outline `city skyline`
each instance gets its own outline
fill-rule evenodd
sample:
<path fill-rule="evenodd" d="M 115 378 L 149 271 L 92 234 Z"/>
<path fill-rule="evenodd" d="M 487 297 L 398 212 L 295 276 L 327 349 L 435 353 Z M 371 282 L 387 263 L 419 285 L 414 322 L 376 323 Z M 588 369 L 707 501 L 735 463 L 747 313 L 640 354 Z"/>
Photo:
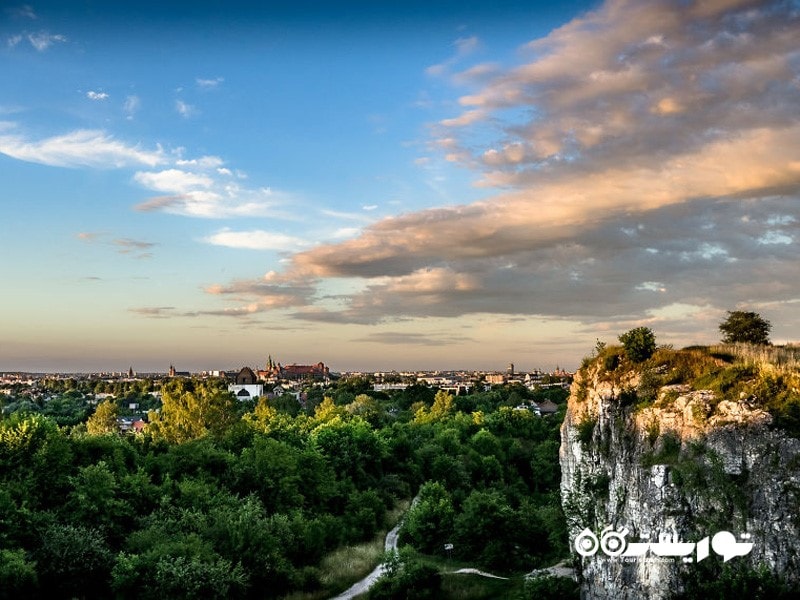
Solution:
<path fill-rule="evenodd" d="M 7 257 L 0 268 L 4 291 L 0 339 L 0 371 L 163 371 L 170 363 L 190 371 L 229 368 L 279 355 L 285 364 L 323 361 L 335 371 L 429 369 L 575 368 L 599 339 L 612 344 L 630 327 L 648 325 L 663 344 L 715 343 L 726 310 L 755 310 L 772 322 L 775 343 L 796 341 L 800 319 L 796 316 L 800 165 L 800 9 L 795 2 L 714 1 L 677 4 L 660 1 L 439 3 L 262 3 L 137 3 L 136 8 L 88 2 L 24 2 L 0 8 L 0 53 L 6 72 L 0 95 L 0 176 L 4 180 L 2 235 Z"/>

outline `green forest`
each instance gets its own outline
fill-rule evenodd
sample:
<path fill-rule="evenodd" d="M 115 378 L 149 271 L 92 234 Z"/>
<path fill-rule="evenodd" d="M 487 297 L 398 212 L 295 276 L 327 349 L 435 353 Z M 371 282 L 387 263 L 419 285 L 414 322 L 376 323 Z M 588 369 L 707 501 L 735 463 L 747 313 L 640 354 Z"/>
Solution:
<path fill-rule="evenodd" d="M 146 393 L 155 385 L 143 381 L 109 390 L 117 396 L 89 406 L 80 385 L 54 381 L 46 399 L 8 397 L 0 424 L 0 598 L 284 598 L 312 600 L 332 597 L 386 559 L 387 573 L 369 594 L 373 598 L 577 598 L 575 585 L 569 580 L 526 580 L 523 575 L 567 556 L 567 535 L 559 498 L 559 432 L 568 393 L 560 388 L 532 392 L 521 386 L 503 386 L 461 397 L 417 384 L 390 394 L 373 391 L 368 379 L 352 378 L 310 391 L 304 408 L 293 398 L 238 402 L 220 380 L 176 379 L 163 382 L 160 401 Z M 134 403 L 149 411 L 149 424 L 142 433 L 119 433 L 116 420 Z M 399 555 L 383 557 L 383 536 L 403 516 Z M 509 578 L 475 583 L 476 577 L 447 574 L 460 565 L 484 569 Z M 542 417 L 518 404 L 547 398 L 559 404 L 559 413 Z"/>

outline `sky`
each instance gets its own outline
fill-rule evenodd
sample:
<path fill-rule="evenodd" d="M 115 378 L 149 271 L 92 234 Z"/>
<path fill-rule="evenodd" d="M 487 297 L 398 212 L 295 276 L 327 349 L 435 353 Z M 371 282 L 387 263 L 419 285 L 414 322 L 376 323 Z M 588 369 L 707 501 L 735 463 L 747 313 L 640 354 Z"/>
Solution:
<path fill-rule="evenodd" d="M 730 310 L 754 310 L 771 322 L 776 344 L 799 340 L 798 224 L 800 220 L 800 5 L 797 1 L 693 0 L 358 2 L 105 2 L 0 2 L 0 244 L 0 371 L 145 371 L 229 369 L 263 365 L 269 355 L 283 364 L 324 362 L 334 370 L 495 369 L 575 368 L 599 340 L 610 343 L 631 327 L 652 327 L 658 342 L 678 347 L 719 341 L 718 325 Z"/>

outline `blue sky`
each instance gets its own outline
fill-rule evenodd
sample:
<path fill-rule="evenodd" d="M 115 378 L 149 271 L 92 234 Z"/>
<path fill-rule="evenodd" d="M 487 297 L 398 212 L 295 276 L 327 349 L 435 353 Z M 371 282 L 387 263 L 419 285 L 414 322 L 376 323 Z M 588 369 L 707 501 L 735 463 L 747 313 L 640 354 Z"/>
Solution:
<path fill-rule="evenodd" d="M 0 370 L 117 370 L 214 369 L 261 364 L 269 353 L 284 363 L 325 361 L 335 369 L 476 368 L 575 366 L 598 338 L 612 341 L 630 326 L 651 325 L 661 341 L 679 345 L 714 341 L 726 309 L 753 308 L 774 322 L 775 341 L 796 340 L 798 184 L 799 17 L 797 4 L 715 0 L 678 7 L 669 2 L 618 0 L 605 3 L 464 2 L 222 3 L 142 3 L 120 7 L 102 1 L 5 4 L 0 19 L 0 175 L 2 179 L 3 309 L 0 325 Z"/>

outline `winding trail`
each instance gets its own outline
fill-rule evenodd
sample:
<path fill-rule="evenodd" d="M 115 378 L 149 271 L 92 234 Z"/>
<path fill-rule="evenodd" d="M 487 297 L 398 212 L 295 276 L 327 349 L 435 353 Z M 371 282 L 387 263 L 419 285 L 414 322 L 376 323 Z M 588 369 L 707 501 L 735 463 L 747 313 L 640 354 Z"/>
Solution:
<path fill-rule="evenodd" d="M 349 588 L 330 600 L 351 600 L 357 596 L 365 593 L 370 589 L 385 570 L 382 561 L 377 567 L 364 578 L 354 584 Z M 406 515 L 403 516 L 395 527 L 388 532 L 385 541 L 384 547 L 386 551 L 397 551 L 399 530 Z M 416 495 L 412 501 L 409 510 L 417 503 L 420 495 Z"/>
<path fill-rule="evenodd" d="M 383 573 L 385 570 L 383 563 L 381 563 L 363 579 L 357 582 L 345 591 L 330 600 L 350 600 L 361 594 L 366 593 Z M 385 551 L 393 550 L 396 551 L 397 547 L 398 534 L 401 523 L 400 523 L 387 533 L 385 544 Z"/>
<path fill-rule="evenodd" d="M 472 574 L 477 575 L 488 578 L 504 580 L 508 580 L 510 578 L 495 575 L 484 571 L 479 570 L 475 568 L 463 568 L 455 571 L 451 571 L 447 574 Z"/>
<path fill-rule="evenodd" d="M 329 600 L 352 600 L 358 596 L 367 592 L 385 571 L 384 565 L 381 563 L 365 577 L 340 594 Z M 574 577 L 574 570 L 566 566 L 565 561 L 552 567 L 531 572 L 526 577 L 534 577 L 538 575 L 549 574 L 564 577 Z M 399 530 L 405 518 L 405 514 L 395 527 L 388 532 L 385 541 L 384 547 L 386 551 L 397 551 Z M 489 578 L 506 580 L 509 578 L 499 576 L 473 568 L 464 568 L 449 572 L 451 574 L 471 574 Z M 419 494 L 412 501 L 408 511 L 418 502 Z"/>

